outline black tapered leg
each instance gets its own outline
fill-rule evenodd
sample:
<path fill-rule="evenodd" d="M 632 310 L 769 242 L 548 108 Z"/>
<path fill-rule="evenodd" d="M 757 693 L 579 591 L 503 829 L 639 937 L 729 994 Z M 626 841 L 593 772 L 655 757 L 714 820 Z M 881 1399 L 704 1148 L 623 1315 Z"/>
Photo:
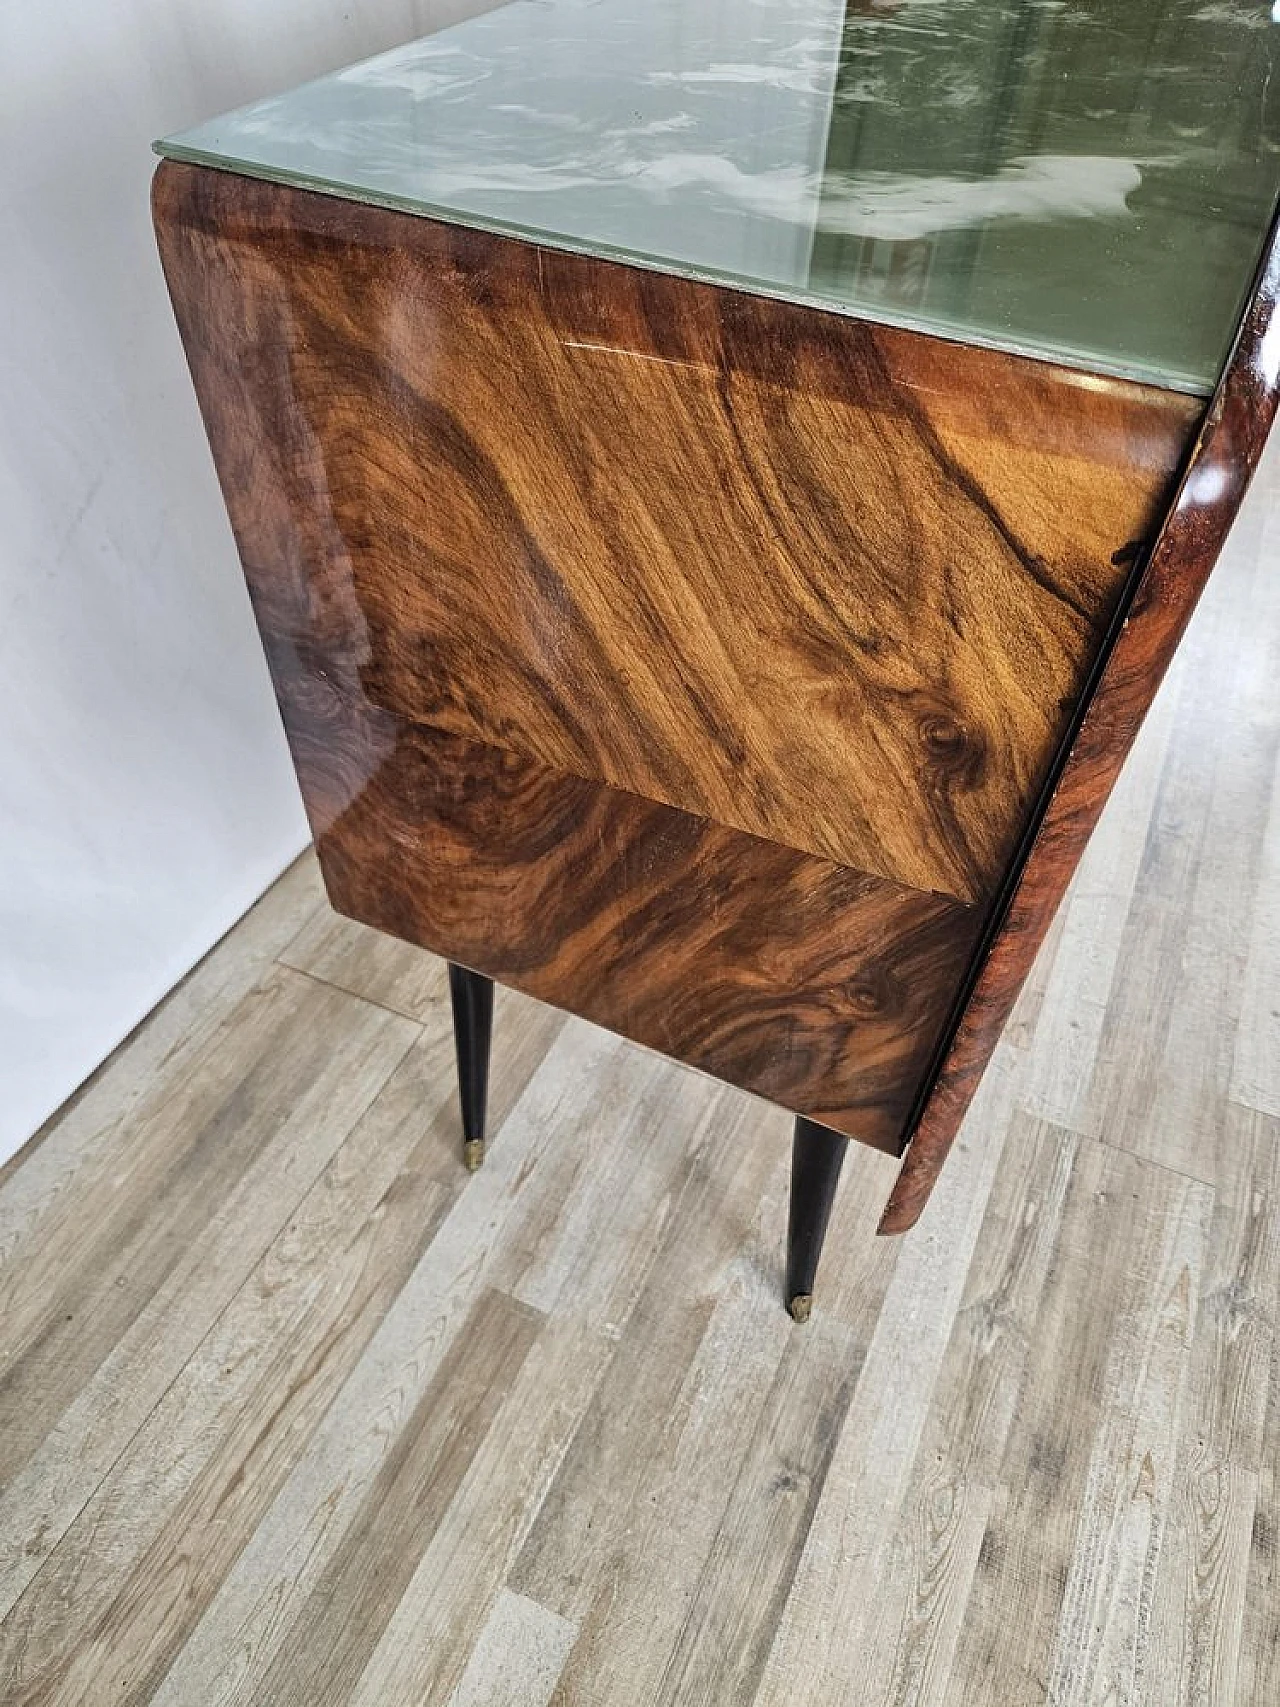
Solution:
<path fill-rule="evenodd" d="M 464 1140 L 464 1157 L 467 1168 L 473 1172 L 482 1164 L 485 1150 L 485 1129 L 494 990 L 492 980 L 450 962 L 449 972 Z"/>
<path fill-rule="evenodd" d="M 797 1322 L 807 1321 L 811 1310 L 815 1277 L 834 1201 L 841 1168 L 850 1141 L 847 1137 L 800 1115 L 794 1122 L 786 1278 L 786 1299 L 789 1312 Z"/>

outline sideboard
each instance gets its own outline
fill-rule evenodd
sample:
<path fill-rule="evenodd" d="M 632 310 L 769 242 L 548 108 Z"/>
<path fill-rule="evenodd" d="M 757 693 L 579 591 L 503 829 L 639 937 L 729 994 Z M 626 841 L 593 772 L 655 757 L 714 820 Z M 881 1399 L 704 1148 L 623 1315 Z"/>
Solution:
<path fill-rule="evenodd" d="M 468 1161 L 479 1165 L 495 978 L 795 1112 L 787 1303 L 803 1320 L 848 1138 L 903 1158 L 880 1230 L 901 1233 L 920 1215 L 1017 994 L 1228 531 L 1277 407 L 1280 113 L 1270 85 L 1276 30 L 1182 1 L 1091 8 L 692 4 L 522 0 L 161 143 L 153 206 L 164 267 L 333 906 L 450 960 Z"/>

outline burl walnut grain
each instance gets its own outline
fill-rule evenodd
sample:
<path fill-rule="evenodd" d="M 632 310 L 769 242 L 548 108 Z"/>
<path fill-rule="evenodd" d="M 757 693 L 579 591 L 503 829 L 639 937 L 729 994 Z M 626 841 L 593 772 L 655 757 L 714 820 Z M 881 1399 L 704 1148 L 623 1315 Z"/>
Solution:
<path fill-rule="evenodd" d="M 364 695 L 394 713 L 908 885 L 979 903 L 994 893 L 1138 547 L 1154 528 L 1165 487 L 1198 412 L 1189 400 L 932 340 L 775 301 L 208 170 L 165 165 L 156 186 L 170 277 L 192 303 L 182 314 L 186 336 L 223 343 L 200 354 L 204 387 L 236 387 L 238 452 L 222 434 L 220 455 L 258 459 L 267 443 L 307 538 L 308 573 L 358 606 Z"/>
<path fill-rule="evenodd" d="M 1280 369 L 1276 309 L 1280 288 L 1280 229 L 1273 223 L 1233 347 L 1150 556 L 1136 571 L 1079 723 L 1067 747 L 1006 909 L 1002 909 L 975 983 L 958 1020 L 879 1228 L 885 1234 L 905 1232 L 919 1219 L 1008 1017 L 1225 542 L 1257 466 L 1280 400 Z"/>
<path fill-rule="evenodd" d="M 339 908 L 885 1149 L 900 1150 L 950 1032 L 956 1037 L 938 1091 L 953 1110 L 966 1100 L 996 1033 L 966 1029 L 959 1003 L 1122 603 L 1155 534 L 1202 406 L 1191 399 L 626 266 L 203 168 L 164 163 L 154 185 L 161 252 L 331 896 Z M 894 1203 L 918 1206 L 946 1147 L 927 1109 Z"/>
<path fill-rule="evenodd" d="M 787 1107 L 803 1107 L 828 1126 L 896 1152 L 915 1089 L 938 1040 L 947 1002 L 972 952 L 979 922 L 973 908 L 891 883 L 448 733 L 401 723 L 391 750 L 317 843 L 326 885 L 339 910 L 448 957 Z"/>

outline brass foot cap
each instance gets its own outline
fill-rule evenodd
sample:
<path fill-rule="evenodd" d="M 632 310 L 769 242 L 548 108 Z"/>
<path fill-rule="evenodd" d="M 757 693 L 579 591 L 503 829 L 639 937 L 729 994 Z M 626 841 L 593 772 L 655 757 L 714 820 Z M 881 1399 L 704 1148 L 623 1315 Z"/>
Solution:
<path fill-rule="evenodd" d="M 465 1141 L 464 1148 L 464 1159 L 467 1170 L 471 1172 L 477 1171 L 483 1162 L 485 1154 L 485 1141 L 481 1139 L 470 1139 Z"/>
<path fill-rule="evenodd" d="M 797 1323 L 803 1323 L 809 1320 L 811 1313 L 813 1300 L 811 1294 L 798 1294 L 791 1299 L 788 1304 L 789 1313 Z"/>

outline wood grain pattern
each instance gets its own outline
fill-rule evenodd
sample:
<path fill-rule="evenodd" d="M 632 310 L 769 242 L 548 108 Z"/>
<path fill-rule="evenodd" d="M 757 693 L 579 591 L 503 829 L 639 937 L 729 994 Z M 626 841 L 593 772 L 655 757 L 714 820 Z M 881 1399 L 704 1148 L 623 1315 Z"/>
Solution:
<path fill-rule="evenodd" d="M 448 1707 L 549 1707 L 563 1664 L 576 1634 L 571 1624 L 521 1596 L 504 1590 L 497 1598 Z"/>
<path fill-rule="evenodd" d="M 399 1432 L 397 1445 L 380 1467 L 366 1504 L 347 1528 L 260 1683 L 258 1699 L 283 1702 L 286 1690 L 318 1707 L 344 1707 L 413 1574 L 422 1537 L 438 1526 L 487 1432 L 516 1381 L 543 1319 L 532 1308 L 497 1291 L 482 1291 L 464 1327 Z M 395 1532 L 385 1533 L 390 1518 Z"/>
<path fill-rule="evenodd" d="M 1047 805 L 1012 897 L 962 1015 L 881 1222 L 882 1233 L 898 1233 L 916 1224 L 1035 956 L 1216 561 L 1262 455 L 1280 398 L 1280 354 L 1276 347 L 1276 308 L 1280 290 L 1280 227 L 1272 225 L 1238 336 L 1149 559 L 1141 570 L 1093 693 Z"/>
<path fill-rule="evenodd" d="M 885 1149 L 898 1149 L 977 938 L 1198 410 L 1187 399 L 659 275 L 169 162 L 154 181 L 162 253 L 327 879 L 337 906 Z"/>
<path fill-rule="evenodd" d="M 1166 485 L 1199 410 L 1193 401 L 788 305 L 222 173 L 167 163 L 156 174 L 156 215 L 168 274 L 250 581 L 305 573 L 324 630 L 268 627 L 272 639 L 380 708 L 908 885 L 974 901 L 991 895 L 1016 843 L 1134 555 L 1155 526 Z"/>
<path fill-rule="evenodd" d="M 522 1056 L 525 1076 L 501 1094 L 491 1160 L 473 1177 L 459 1167 L 445 968 L 420 950 L 330 914 L 310 857 L 257 908 L 0 1181 L 3 1280 L 57 1320 L 81 1305 L 104 1214 L 134 1225 L 142 1323 L 77 1368 L 70 1408 L 43 1401 L 46 1435 L 0 1505 L 5 1556 L 22 1566 L 21 1592 L 0 1624 L 0 1698 L 32 1707 L 259 1702 L 302 1707 L 316 1691 L 310 1640 L 332 1610 L 354 1707 L 448 1707 L 456 1689 L 515 1669 L 531 1693 L 573 1641 L 551 1699 L 618 1707 L 771 1702 L 1019 1703 L 1044 1698 L 1044 1678 L 1119 1679 L 1135 1707 L 1280 1700 L 1277 1453 L 1280 1434 L 1280 1121 L 1229 1102 L 1233 1034 L 1250 976 L 1272 972 L 1237 955 L 1212 1026 L 1175 1034 L 1140 996 L 1153 980 L 1213 982 L 1222 946 L 1198 906 L 1218 886 L 1247 923 L 1268 878 L 1255 854 L 1223 868 L 1221 842 L 1262 845 L 1280 774 L 1261 800 L 1240 725 L 1274 718 L 1273 670 L 1240 670 L 1249 705 L 1181 703 L 1172 740 L 1148 724 L 1139 737 L 1162 777 L 1122 820 L 1124 869 L 1143 860 L 1179 933 L 1147 906 L 1148 886 L 1102 920 L 1117 979 L 1099 998 L 1174 1093 L 1160 1121 L 1179 1130 L 1173 1168 L 1129 1125 L 1079 1135 L 1021 1113 L 1038 1058 L 1063 1031 L 1078 982 L 1065 962 L 1097 947 L 1073 928 L 1036 980 L 980 1093 L 980 1141 L 958 1147 L 936 1192 L 928 1238 L 875 1241 L 871 1232 L 895 1163 L 861 1144 L 850 1150 L 813 1322 L 796 1331 L 779 1309 L 789 1121 L 780 1113 L 542 1007 L 501 992 L 494 1083 Z M 203 1175 L 202 1214 L 184 1215 L 184 1272 L 168 1279 L 147 1253 L 171 1242 L 172 1178 L 243 1079 L 256 1010 L 282 987 L 307 1008 L 312 1058 L 331 1055 L 305 1108 L 294 1107 L 300 1018 L 273 1086 L 268 1046 L 252 1100 L 262 1156 L 251 1181 L 222 1164 Z M 1239 665 L 1231 614 L 1271 566 L 1272 537 L 1236 534 L 1196 619 L 1198 668 L 1218 677 Z M 449 1410 L 448 1390 L 478 1422 L 465 1472 L 450 1449 L 427 1487 L 424 1393 Z M 495 1370 L 493 1293 L 533 1308 L 534 1343 Z M 387 995 L 416 1015 L 391 1025 L 415 1041 L 386 1079 L 351 1050 L 388 1025 Z M 307 1187 L 297 1156 L 322 1124 L 328 1161 Z M 421 1494 L 422 1525 L 407 1533 L 390 1481 Z M 1267 604 L 1259 657 L 1280 649 L 1280 606 Z M 520 1648 L 531 1625 L 552 1639 L 545 1670 Z M 0 1312 L 0 1368 L 16 1348 L 20 1318 Z M 472 1400 L 495 1379 L 503 1395 L 486 1428 Z M 1095 1588 L 1113 1616 L 1100 1632 L 1081 1614 Z M 0 1396 L 0 1441 L 25 1423 Z M 1107 1082 L 1108 1016 L 1091 1072 Z M 1085 894 L 1107 875 L 1092 845 Z M 1176 1307 L 1182 1248 L 1188 1308 Z"/>
<path fill-rule="evenodd" d="M 0 1532 L 23 1576 L 3 1583 L 6 1704 L 54 1699 L 87 1707 L 132 1691 L 149 1695 L 182 1647 L 183 1620 L 206 1606 L 292 1466 L 287 1443 L 308 1440 L 408 1278 L 447 1210 L 455 1159 L 441 1139 L 451 1117 L 447 1027 L 417 1041 L 289 1217 L 284 1233 L 274 1190 L 254 1193 L 277 1230 L 258 1262 L 244 1210 L 233 1217 L 236 1237 L 225 1254 L 189 1226 L 187 1241 L 200 1252 L 181 1294 L 152 1292 L 146 1310 L 156 1323 L 148 1342 L 129 1334 L 112 1348 L 97 1380 L 113 1394 L 109 1404 L 75 1404 L 45 1436 L 30 1475 L 7 1484 L 0 1509 Z M 91 1528 L 113 1563 L 109 1577 L 83 1579 L 84 1501 L 92 1502 Z M 175 1579 L 168 1560 L 167 1528 L 173 1518 L 187 1536 L 193 1562 Z M 56 1638 L 37 1610 L 46 1592 L 68 1609 Z M 329 1039 L 339 1080 L 350 1069 L 337 1028 Z M 164 1237 L 163 1196 L 155 1193 L 151 1238 Z M 18 1590 L 39 1573 L 39 1592 L 19 1598 Z M 261 1411 L 274 1418 L 270 1440 L 262 1438 Z M 234 1276 L 229 1299 L 220 1277 L 231 1266 Z M 277 1166 L 269 1170 L 273 1187 L 284 1184 Z M 63 1273 L 74 1266 L 59 1245 Z"/>
<path fill-rule="evenodd" d="M 0 1372 L 0 1406 L 10 1418 L 0 1440 L 0 1519 L 14 1490 L 38 1480 L 51 1507 L 65 1500 L 77 1507 L 102 1471 L 108 1433 L 99 1417 L 99 1438 L 87 1441 L 75 1429 L 67 1407 L 84 1380 L 120 1342 L 152 1347 L 136 1383 L 121 1385 L 118 1398 L 120 1421 L 137 1426 L 137 1404 L 152 1402 L 173 1374 L 155 1353 L 157 1296 L 176 1309 L 189 1309 L 193 1227 L 206 1231 L 202 1295 L 209 1309 L 228 1273 L 227 1253 L 266 1246 L 278 1231 L 258 1187 L 276 1142 L 289 1149 L 289 1169 L 302 1191 L 325 1165 L 352 1122 L 408 1049 L 413 1036 L 411 1022 L 386 1013 L 372 1026 L 368 1009 L 287 971 L 260 988 L 189 1064 L 183 1091 L 132 1124 L 135 1140 L 128 1167 L 103 1184 L 93 1230 L 82 1234 L 75 1270 L 58 1258 L 57 1307 L 52 1307 L 55 1277 L 40 1249 L 18 1268 L 5 1267 L 0 1295 L 6 1322 L 6 1357 Z M 0 1605 L 7 1605 L 39 1563 L 39 1550 L 12 1548 L 11 1531 L 0 1529 Z M 128 1184 L 145 1176 L 151 1198 L 165 1208 L 167 1233 L 144 1227 Z M 33 1466 L 32 1455 L 59 1423 L 81 1449 L 70 1453 L 61 1442 L 51 1460 Z M 211 1226 L 209 1200 L 230 1193 L 235 1197 L 224 1224 Z M 340 1049 L 317 1038 L 341 1013 L 348 1028 Z"/>
<path fill-rule="evenodd" d="M 557 1700 L 632 1705 L 1039 1702 L 1049 1677 L 1116 1680 L 1134 1707 L 1275 1703 L 1280 1685 L 1280 1118 L 1231 1071 L 1256 991 L 1276 988 L 1280 935 L 1262 933 L 1280 791 L 1275 744 L 1280 602 L 1268 597 L 1280 531 L 1280 436 L 1274 439 L 1177 665 L 1196 686 L 1141 730 L 1126 808 L 1088 848 L 1053 965 L 1042 956 L 933 1201 L 927 1238 L 871 1238 L 894 1163 L 863 1145 L 850 1149 L 813 1322 L 795 1331 L 778 1307 L 789 1123 L 781 1114 L 511 992 L 499 992 L 491 1159 L 475 1177 L 460 1169 L 445 969 L 429 955 L 330 913 L 311 857 L 280 882 L 0 1178 L 0 1369 L 21 1357 L 29 1323 L 91 1308 L 115 1343 L 76 1350 L 73 1379 L 0 1391 L 0 1442 L 22 1438 L 34 1403 L 44 1435 L 0 1495 L 0 1698 L 47 1707 L 261 1702 L 273 1667 L 272 1707 L 312 1701 L 313 1598 L 350 1535 L 336 1613 L 349 1675 L 368 1652 L 351 1707 L 447 1707 L 459 1681 L 502 1674 L 498 1635 L 528 1691 L 545 1675 L 518 1647 L 532 1622 L 572 1643 Z M 423 1397 L 449 1356 L 461 1406 L 496 1375 L 492 1331 L 475 1335 L 477 1301 L 500 1291 L 544 1316 L 465 1470 L 446 1450 L 428 1519 L 409 1536 L 386 1490 L 392 1464 L 422 1463 Z M 1078 1009 L 1081 961 L 1106 962 L 1070 1108 L 1114 1108 L 1117 1052 L 1164 1088 L 1140 1124 L 1138 1083 L 1110 1123 L 1029 1120 L 1024 1106 Z M 1167 987 L 1218 992 L 1199 1026 L 1168 1026 Z M 254 1167 L 202 1157 L 247 1117 L 259 1139 Z M 138 1289 L 126 1311 L 92 1299 L 89 1274 Z M 167 1267 L 183 1179 L 194 1165 L 202 1188 L 181 1206 L 182 1263 Z M 389 1620 L 384 1579 L 404 1584 L 406 1549 L 416 1564 Z"/>
<path fill-rule="evenodd" d="M 562 1003 L 613 1030 L 884 1149 L 896 1150 L 906 1114 L 981 924 L 976 912 L 944 897 L 914 891 L 457 737 L 406 725 L 346 808 L 319 837 L 318 848 L 331 898 L 338 909 L 550 1002 Z"/>
<path fill-rule="evenodd" d="M 488 1436 L 474 1441 L 478 1486 L 468 1474 L 441 1526 L 414 1539 L 423 1556 L 399 1613 L 376 1648 L 355 1699 L 364 1707 L 389 1700 L 442 1702 L 463 1666 L 478 1614 L 507 1572 L 600 1383 L 612 1370 L 633 1369 L 637 1394 L 644 1394 L 644 1344 L 651 1341 L 648 1371 L 665 1363 L 675 1345 L 695 1346 L 718 1275 L 760 1196 L 774 1147 L 750 1142 L 754 1122 L 774 1119 L 715 1083 L 677 1074 L 649 1098 L 639 1088 L 652 1078 L 652 1062 L 598 1031 L 572 1023 L 549 1052 L 484 1167 L 455 1198 L 449 1215 L 268 1512 L 228 1574 L 214 1603 L 154 1698 L 156 1707 L 180 1707 L 204 1697 L 241 1705 L 266 1699 L 259 1684 L 350 1526 L 366 1509 L 372 1534 L 390 1513 L 373 1495 L 378 1470 L 442 1361 L 465 1333 L 478 1289 L 502 1274 L 497 1290 L 517 1296 L 523 1269 L 547 1255 L 565 1264 L 583 1229 L 561 1211 L 593 1148 L 618 1142 L 629 1161 L 614 1179 L 615 1205 L 641 1194 L 647 1211 L 624 1237 L 607 1243 L 609 1259 L 597 1286 L 565 1289 L 554 1343 L 542 1335 Z M 565 1144 L 565 1127 L 584 1134 L 583 1145 Z M 883 1160 L 859 1146 L 858 1160 L 878 1166 Z M 555 1174 L 560 1189 L 544 1195 L 541 1181 Z M 646 1143 L 637 1143 L 636 1124 L 649 1127 Z M 504 1489 L 500 1502 L 484 1497 L 496 1485 Z M 305 1690 L 284 1699 L 306 1703 Z"/>

